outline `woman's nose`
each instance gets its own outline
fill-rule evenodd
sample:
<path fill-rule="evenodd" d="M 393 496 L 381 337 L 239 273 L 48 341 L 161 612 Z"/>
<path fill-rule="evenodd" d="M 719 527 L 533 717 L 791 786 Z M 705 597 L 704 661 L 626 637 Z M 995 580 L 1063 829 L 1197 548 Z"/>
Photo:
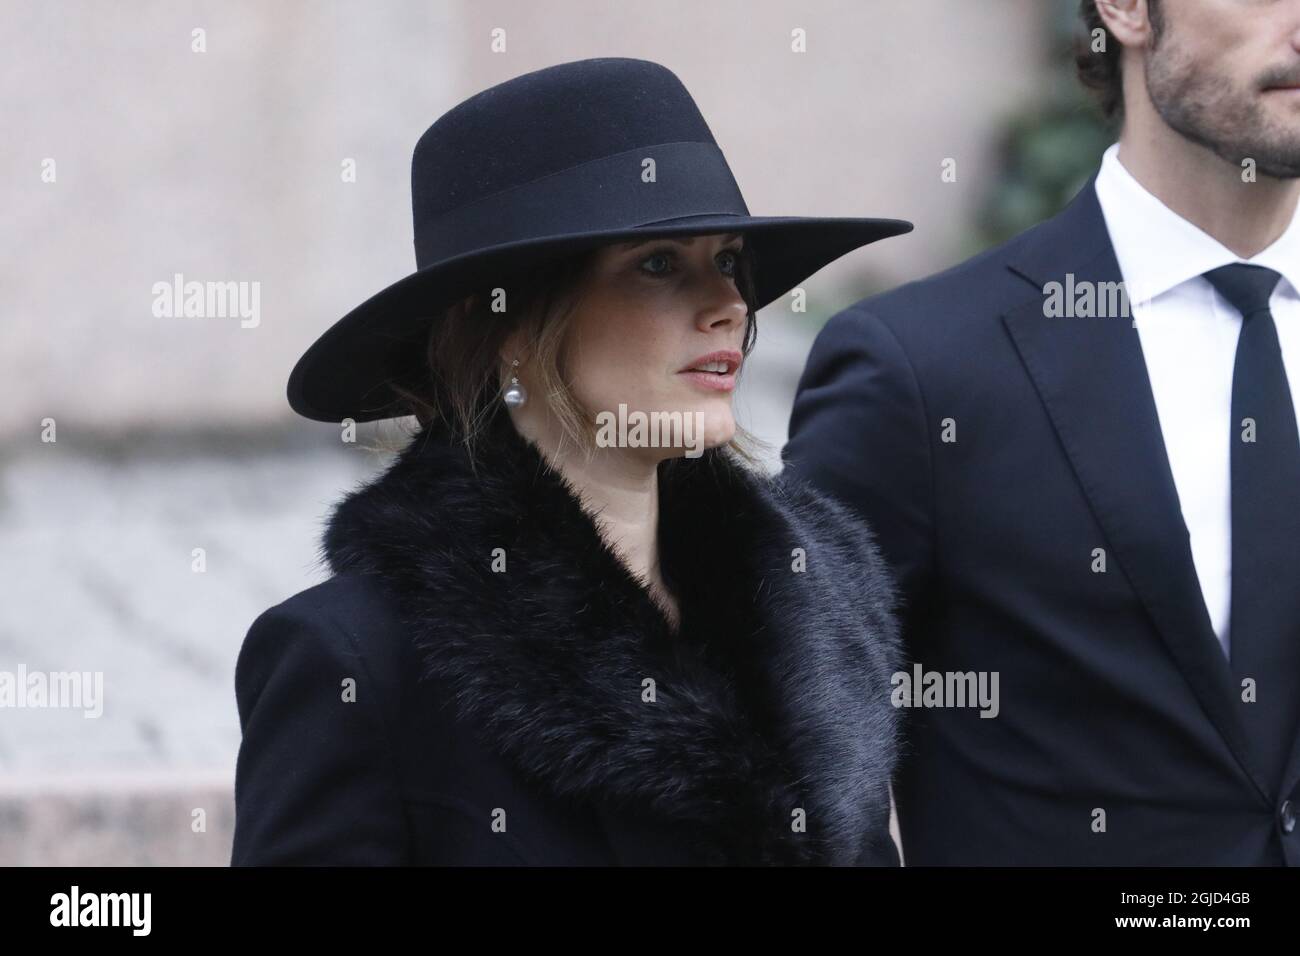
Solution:
<path fill-rule="evenodd" d="M 708 297 L 697 314 L 697 324 L 703 330 L 711 330 L 720 326 L 738 324 L 744 322 L 748 314 L 748 306 L 730 278 L 721 274 L 717 274 L 708 284 L 704 294 Z"/>

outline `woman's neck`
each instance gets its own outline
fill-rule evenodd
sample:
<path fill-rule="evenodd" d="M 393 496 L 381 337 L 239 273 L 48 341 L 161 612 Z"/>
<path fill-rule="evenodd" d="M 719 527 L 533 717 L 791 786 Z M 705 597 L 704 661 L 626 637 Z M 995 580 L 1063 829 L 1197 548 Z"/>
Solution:
<path fill-rule="evenodd" d="M 570 441 L 563 452 L 556 428 L 540 428 L 529 418 L 515 417 L 514 421 L 521 434 L 534 443 L 573 489 L 605 541 L 633 575 L 643 583 L 675 629 L 679 619 L 675 598 L 668 590 L 661 573 L 658 548 L 659 501 L 658 460 L 632 449 L 609 448 L 599 450 L 590 457 L 573 448 Z"/>

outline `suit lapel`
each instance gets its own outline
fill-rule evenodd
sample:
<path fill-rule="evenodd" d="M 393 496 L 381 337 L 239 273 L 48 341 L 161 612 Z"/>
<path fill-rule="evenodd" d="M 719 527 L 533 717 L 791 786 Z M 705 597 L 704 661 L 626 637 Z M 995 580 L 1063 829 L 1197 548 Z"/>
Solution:
<path fill-rule="evenodd" d="M 1138 333 L 1130 317 L 1046 317 L 1043 288 L 1049 282 L 1072 283 L 1119 283 L 1122 277 L 1091 180 L 1063 213 L 1043 226 L 1008 267 L 1036 286 L 1031 299 L 1002 317 L 1111 547 L 1208 717 L 1265 799 L 1270 791 L 1249 749 L 1234 703 L 1237 692 L 1226 658 L 1213 631 L 1193 562 L 1189 537 L 1170 468 Z"/>

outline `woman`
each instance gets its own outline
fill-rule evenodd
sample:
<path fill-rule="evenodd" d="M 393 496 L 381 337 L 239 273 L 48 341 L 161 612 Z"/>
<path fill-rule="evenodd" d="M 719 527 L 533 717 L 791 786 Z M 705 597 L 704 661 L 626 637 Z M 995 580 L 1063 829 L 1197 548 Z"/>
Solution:
<path fill-rule="evenodd" d="M 889 677 L 898 666 L 891 586 L 866 528 L 841 507 L 791 479 L 771 479 L 748 467 L 730 404 L 737 374 L 754 341 L 754 313 L 845 251 L 911 228 L 895 220 L 751 217 L 698 109 L 673 73 L 645 60 L 597 59 L 564 64 L 510 80 L 466 101 L 436 122 L 416 144 L 412 178 L 418 271 L 375 296 L 322 335 L 293 370 L 289 403 L 309 419 L 346 423 L 415 414 L 420 431 L 383 474 L 336 505 L 321 547 L 334 576 L 259 615 L 245 640 L 235 676 L 243 737 L 237 768 L 234 864 L 895 864 L 899 861 L 887 827 L 896 730 Z M 654 412 L 675 426 L 651 436 L 634 423 Z"/>

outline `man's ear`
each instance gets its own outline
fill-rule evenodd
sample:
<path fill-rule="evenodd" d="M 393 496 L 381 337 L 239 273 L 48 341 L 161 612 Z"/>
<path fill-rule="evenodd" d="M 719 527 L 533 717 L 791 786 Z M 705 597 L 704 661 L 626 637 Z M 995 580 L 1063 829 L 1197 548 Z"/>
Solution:
<path fill-rule="evenodd" d="M 1148 0 L 1095 0 L 1097 11 L 1103 23 L 1116 41 L 1125 47 L 1144 48 L 1149 45 L 1153 35 Z"/>

